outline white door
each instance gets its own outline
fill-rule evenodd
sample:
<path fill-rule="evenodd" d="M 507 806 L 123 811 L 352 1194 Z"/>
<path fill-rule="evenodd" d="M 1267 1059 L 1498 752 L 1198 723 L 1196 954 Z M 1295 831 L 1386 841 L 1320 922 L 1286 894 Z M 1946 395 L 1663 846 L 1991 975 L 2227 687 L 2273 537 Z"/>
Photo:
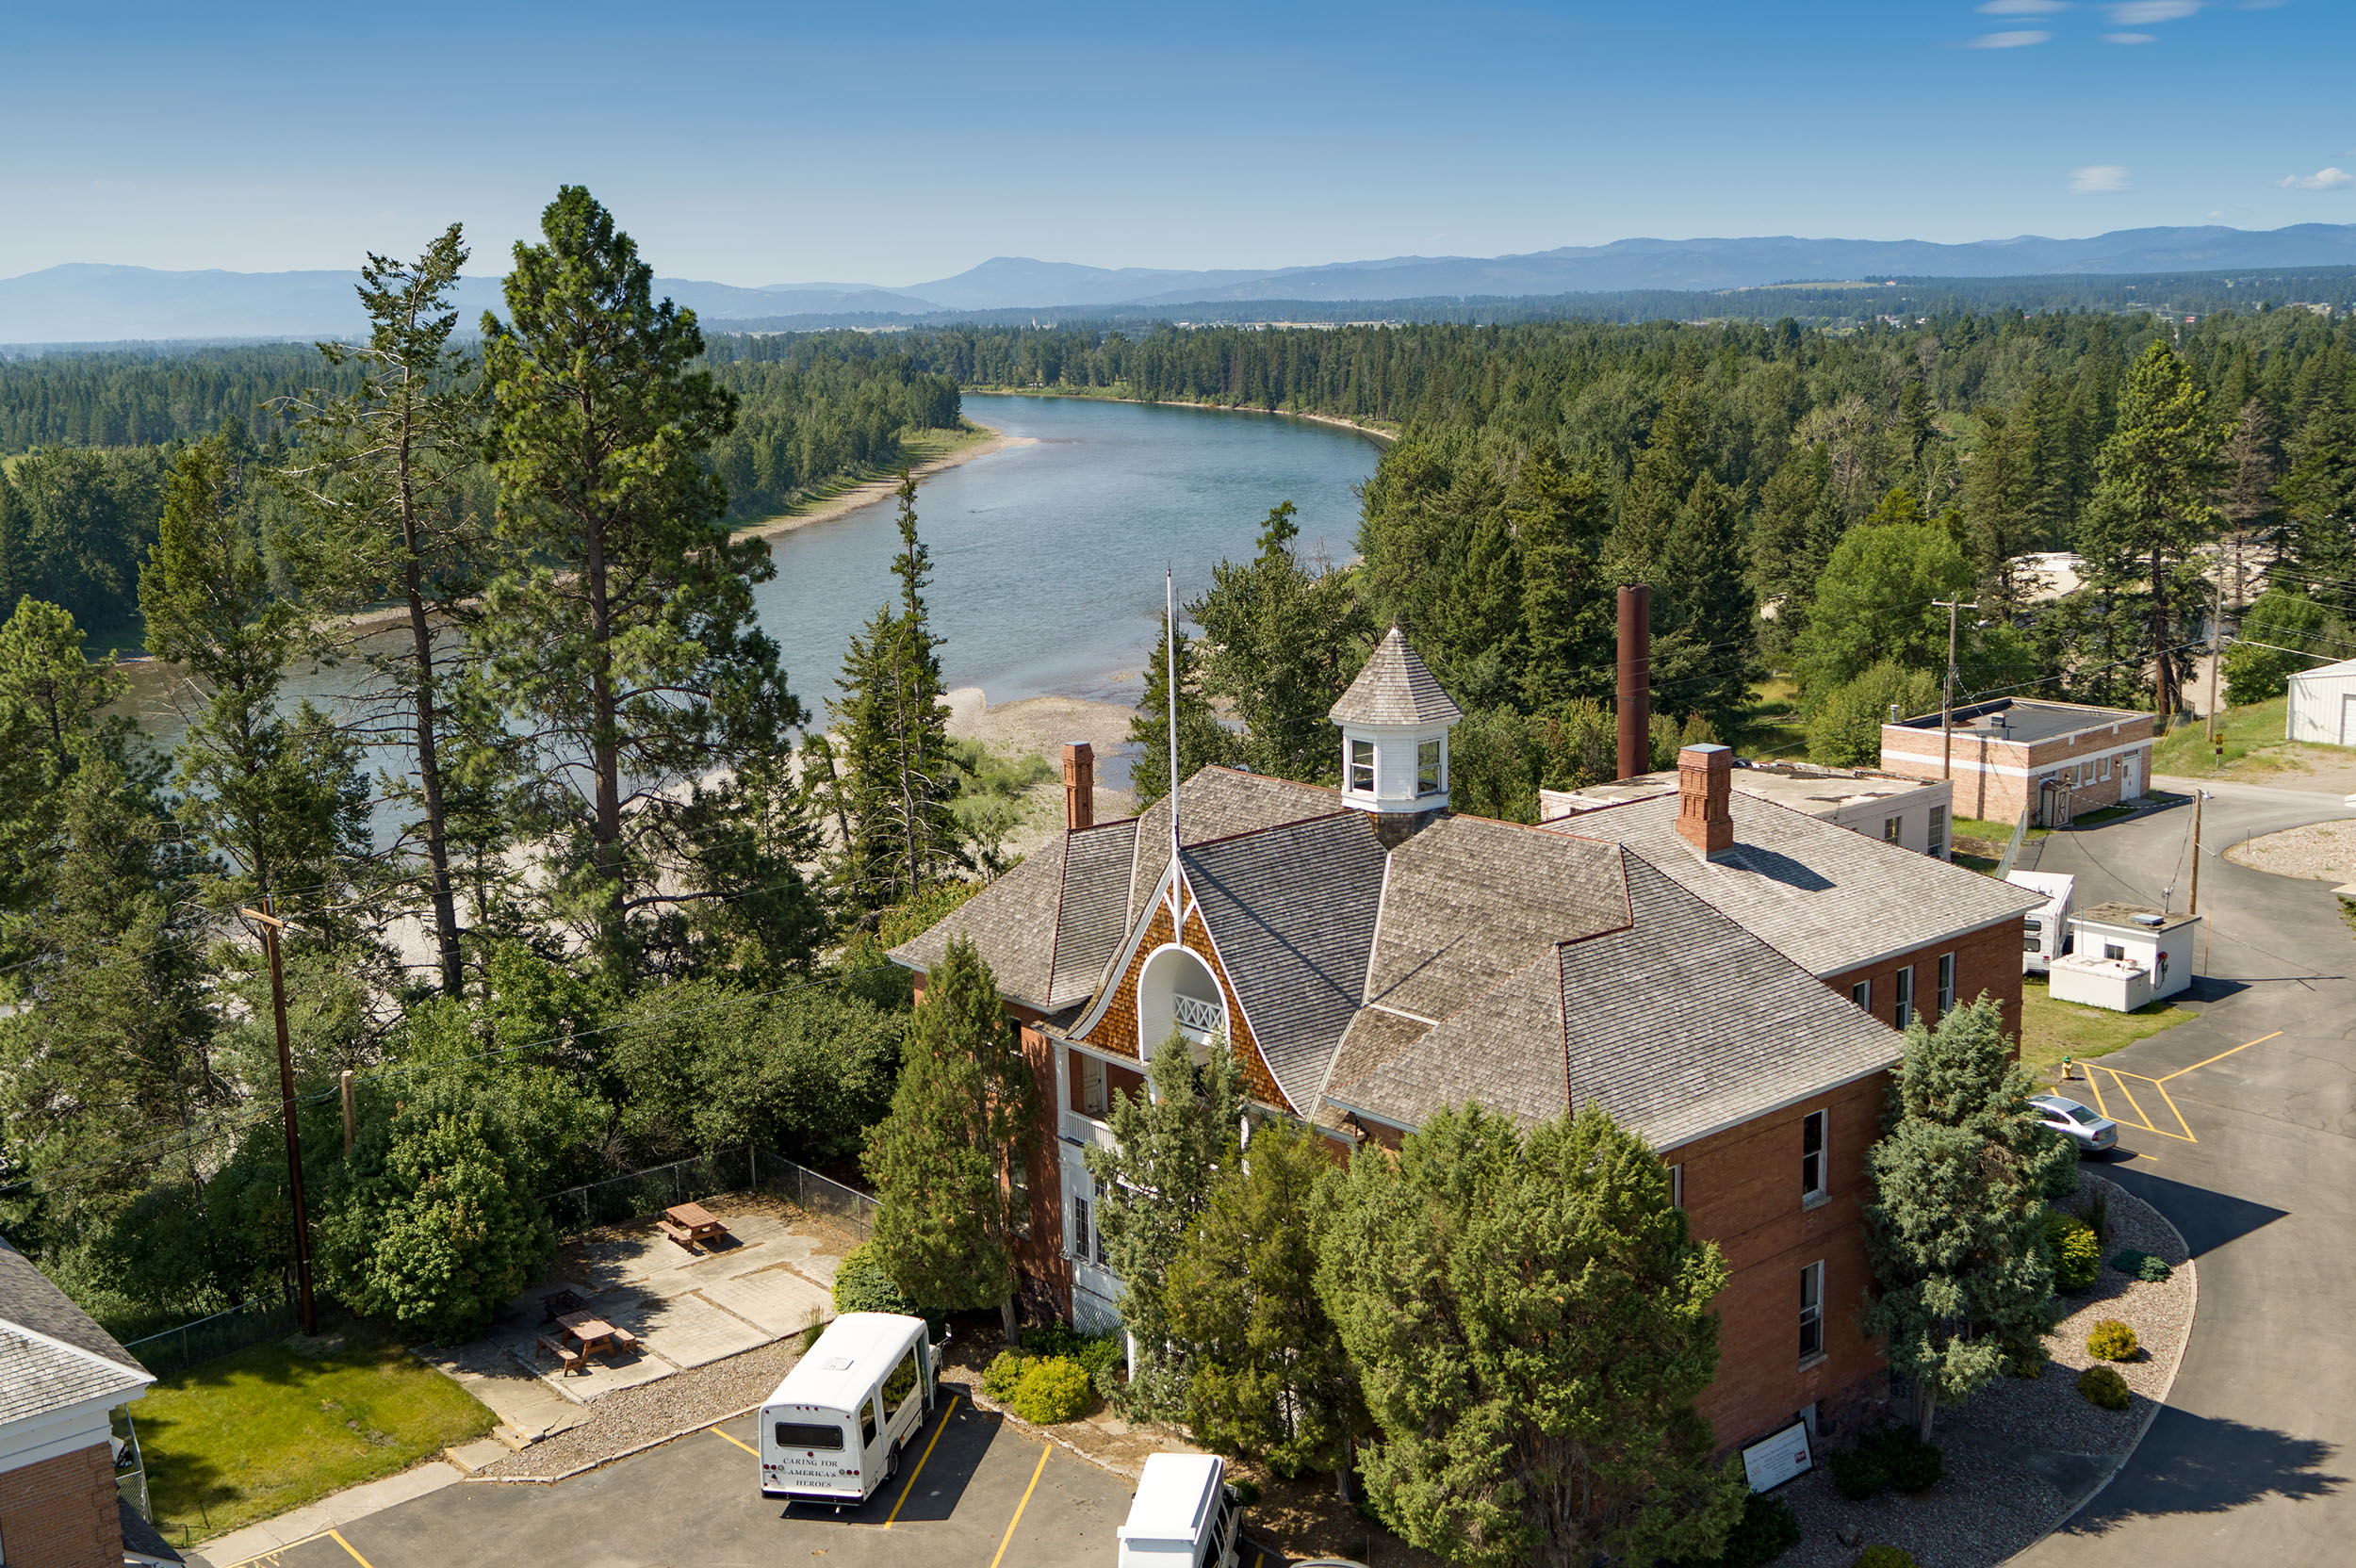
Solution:
<path fill-rule="evenodd" d="M 2122 781 L 2120 794 L 2121 800 L 2130 800 L 2141 797 L 2140 777 L 2140 753 L 2130 753 L 2121 758 Z"/>
<path fill-rule="evenodd" d="M 2343 694 L 2339 743 L 2346 745 L 2356 745 L 2356 694 Z"/>

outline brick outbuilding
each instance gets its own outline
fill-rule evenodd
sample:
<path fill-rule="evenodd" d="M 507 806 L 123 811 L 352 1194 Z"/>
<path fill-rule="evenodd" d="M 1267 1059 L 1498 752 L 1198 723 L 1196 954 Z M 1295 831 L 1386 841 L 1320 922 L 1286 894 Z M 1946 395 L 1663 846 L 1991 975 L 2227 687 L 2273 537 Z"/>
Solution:
<path fill-rule="evenodd" d="M 2037 700 L 2004 698 L 1954 710 L 1952 736 L 1942 732 L 1941 714 L 1931 713 L 1887 724 L 1881 729 L 1880 767 L 1886 772 L 1926 780 L 1953 776 L 1955 811 L 1981 820 L 2009 823 L 2033 807 L 2037 825 L 2067 825 L 2073 814 L 2141 798 L 2149 787 L 2159 721 L 2152 713 Z"/>

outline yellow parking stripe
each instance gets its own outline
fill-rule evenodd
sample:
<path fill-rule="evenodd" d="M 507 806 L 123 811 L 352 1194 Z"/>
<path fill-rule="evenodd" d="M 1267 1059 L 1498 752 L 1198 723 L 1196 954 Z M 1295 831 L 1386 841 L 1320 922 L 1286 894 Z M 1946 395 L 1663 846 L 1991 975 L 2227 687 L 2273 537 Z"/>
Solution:
<path fill-rule="evenodd" d="M 882 1527 L 887 1530 L 892 1527 L 907 1499 L 912 1494 L 924 1464 L 952 1415 L 961 1396 L 953 1396 L 951 1404 L 943 1410 L 934 1430 L 891 1513 Z"/>
<path fill-rule="evenodd" d="M 2112 1071 L 2115 1085 L 2140 1119 L 2144 1130 L 2154 1132 L 2159 1131 L 2135 1098 L 2126 1084 L 2124 1076 L 2115 1070 L 2105 1070 Z"/>
<path fill-rule="evenodd" d="M 707 1429 L 712 1434 L 720 1436 L 758 1459 L 759 1455 L 758 1450 L 746 1445 L 715 1426 Z"/>
<path fill-rule="evenodd" d="M 1023 1495 L 1014 1515 L 1010 1520 L 996 1554 L 992 1558 L 990 1568 L 1000 1568 L 1015 1530 L 1042 1473 L 1053 1445 L 1045 1443 L 1032 1478 Z"/>
<path fill-rule="evenodd" d="M 2096 1108 L 2099 1115 L 2112 1119 L 2103 1100 L 2097 1078 L 2095 1064 L 2088 1064 L 2087 1083 L 2097 1101 Z"/>
<path fill-rule="evenodd" d="M 2169 1074 L 2159 1082 L 2165 1082 L 2224 1059 L 2239 1052 L 2279 1037 L 2283 1032 L 2279 1030 L 2240 1045 Z"/>
<path fill-rule="evenodd" d="M 332 1528 L 325 1532 L 327 1536 L 333 1539 L 363 1568 L 372 1568 L 372 1564 L 346 1541 L 337 1530 Z"/>

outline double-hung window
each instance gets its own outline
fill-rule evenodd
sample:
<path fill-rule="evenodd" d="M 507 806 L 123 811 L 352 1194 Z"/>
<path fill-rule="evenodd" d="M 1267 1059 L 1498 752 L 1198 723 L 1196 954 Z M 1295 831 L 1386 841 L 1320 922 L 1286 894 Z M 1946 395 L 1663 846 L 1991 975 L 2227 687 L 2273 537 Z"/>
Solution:
<path fill-rule="evenodd" d="M 1901 841 L 1903 817 L 1896 815 L 1887 817 L 1884 824 L 1883 836 L 1887 842 L 1897 845 Z"/>
<path fill-rule="evenodd" d="M 1371 793 L 1376 789 L 1376 747 L 1372 741 L 1353 738 L 1350 743 L 1349 787 L 1351 791 Z"/>
<path fill-rule="evenodd" d="M 1934 858 L 1943 858 L 1946 850 L 1946 810 L 1944 807 L 1935 806 L 1929 808 L 1927 841 L 1925 853 Z"/>
<path fill-rule="evenodd" d="M 1417 747 L 1417 794 L 1433 794 L 1444 789 L 1443 743 L 1436 739 L 1422 741 Z"/>
<path fill-rule="evenodd" d="M 1804 1364 L 1824 1354 L 1823 1314 L 1824 1263 L 1820 1261 L 1805 1266 L 1801 1271 L 1799 1360 Z"/>
<path fill-rule="evenodd" d="M 2098 760 L 2098 778 L 2102 781 L 2108 781 L 2112 775 L 2112 757 L 2105 755 Z"/>
<path fill-rule="evenodd" d="M 1895 976 L 1895 993 L 1893 1016 L 1895 1026 L 1904 1030 L 1913 1020 L 1913 987 L 1914 975 L 1913 965 L 1898 968 Z"/>
<path fill-rule="evenodd" d="M 1938 960 L 1938 991 L 1937 1000 L 1939 1018 L 1943 1018 L 1955 1007 L 1955 956 L 1952 953 L 1940 955 Z"/>
<path fill-rule="evenodd" d="M 1828 1112 L 1820 1109 L 1803 1118 L 1802 1190 L 1804 1204 L 1812 1205 L 1824 1200 L 1827 1194 L 1827 1150 Z"/>
<path fill-rule="evenodd" d="M 1870 979 L 1854 982 L 1851 987 L 1852 1002 L 1858 1009 L 1871 1013 L 1872 1008 L 1872 985 Z"/>
<path fill-rule="evenodd" d="M 1683 1165 L 1679 1163 L 1668 1167 L 1673 1205 L 1683 1209 Z"/>
<path fill-rule="evenodd" d="M 1076 1260 L 1087 1262 L 1102 1262 L 1095 1245 L 1095 1233 L 1092 1227 L 1090 1202 L 1087 1197 L 1076 1194 L 1072 1199 L 1072 1228 L 1069 1254 Z"/>

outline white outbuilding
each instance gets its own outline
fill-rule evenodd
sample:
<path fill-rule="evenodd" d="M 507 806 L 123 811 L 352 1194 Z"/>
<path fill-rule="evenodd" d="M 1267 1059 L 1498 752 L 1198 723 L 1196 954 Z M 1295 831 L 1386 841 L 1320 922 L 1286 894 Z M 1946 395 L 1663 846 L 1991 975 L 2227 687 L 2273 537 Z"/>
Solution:
<path fill-rule="evenodd" d="M 2289 677 L 2286 726 L 2286 740 L 2356 747 L 2356 658 L 2293 674 Z"/>
<path fill-rule="evenodd" d="M 2194 974 L 2194 943 L 2201 917 L 2115 902 L 2100 904 L 2068 915 L 2070 954 L 2050 960 L 2050 988 L 2053 999 L 2129 1012 L 2189 988 Z"/>

